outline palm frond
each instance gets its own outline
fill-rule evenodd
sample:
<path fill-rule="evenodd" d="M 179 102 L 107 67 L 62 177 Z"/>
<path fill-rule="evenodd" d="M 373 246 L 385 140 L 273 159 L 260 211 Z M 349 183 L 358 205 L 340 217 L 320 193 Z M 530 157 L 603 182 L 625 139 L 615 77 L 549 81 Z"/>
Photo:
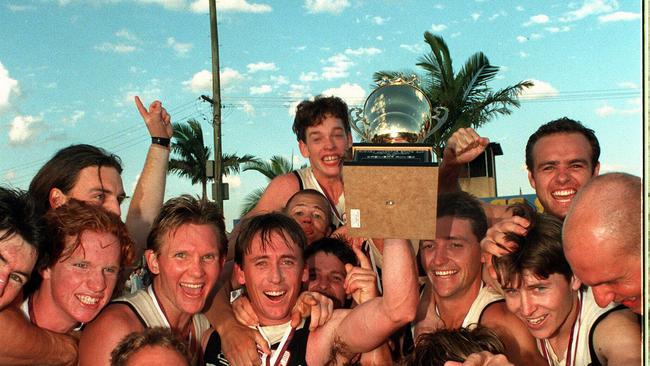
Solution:
<path fill-rule="evenodd" d="M 240 213 L 240 217 L 242 217 L 249 213 L 257 204 L 259 200 L 263 194 L 266 188 L 257 188 L 249 193 L 243 200 L 242 207 Z"/>

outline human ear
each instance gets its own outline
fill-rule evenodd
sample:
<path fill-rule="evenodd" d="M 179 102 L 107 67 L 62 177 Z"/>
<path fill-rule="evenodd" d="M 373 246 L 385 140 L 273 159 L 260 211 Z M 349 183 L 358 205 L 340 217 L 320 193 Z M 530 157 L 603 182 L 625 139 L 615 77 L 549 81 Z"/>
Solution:
<path fill-rule="evenodd" d="M 151 249 L 147 249 L 144 254 L 145 254 L 145 258 L 149 269 L 152 274 L 158 275 L 160 272 L 157 254 L 152 250 Z"/>
<path fill-rule="evenodd" d="M 299 145 L 299 149 L 301 153 L 301 155 L 305 158 L 309 158 L 309 151 L 307 147 L 306 143 L 301 140 L 298 141 Z"/>
<path fill-rule="evenodd" d="M 55 208 L 59 207 L 64 204 L 68 201 L 68 197 L 61 190 L 57 188 L 52 188 L 49 193 L 48 198 L 49 205 L 51 208 Z"/>
<path fill-rule="evenodd" d="M 244 286 L 246 281 L 245 280 L 244 272 L 242 268 L 241 268 L 239 264 L 235 264 L 233 269 L 237 282 L 242 286 Z"/>
<path fill-rule="evenodd" d="M 582 282 L 574 275 L 572 275 L 571 280 L 571 289 L 575 291 L 579 290 L 582 285 Z"/>

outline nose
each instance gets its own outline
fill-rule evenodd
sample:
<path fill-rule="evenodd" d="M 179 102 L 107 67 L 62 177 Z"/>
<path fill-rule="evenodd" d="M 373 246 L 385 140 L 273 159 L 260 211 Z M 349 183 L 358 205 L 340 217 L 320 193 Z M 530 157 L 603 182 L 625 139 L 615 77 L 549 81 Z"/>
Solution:
<path fill-rule="evenodd" d="M 436 246 L 434 254 L 434 264 L 438 265 L 442 265 L 447 263 L 448 261 L 448 255 L 446 245 L 443 244 L 445 243 L 439 243 Z"/>
<path fill-rule="evenodd" d="M 93 271 L 90 275 L 90 277 L 87 282 L 88 287 L 91 291 L 98 292 L 103 291 L 106 287 L 106 280 L 103 269 L 101 270 Z"/>
<path fill-rule="evenodd" d="M 558 172 L 556 178 L 559 183 L 565 183 L 569 181 L 570 180 L 570 176 L 567 169 L 560 167 L 558 170 Z"/>
<path fill-rule="evenodd" d="M 206 272 L 205 271 L 204 265 L 201 261 L 201 260 L 200 256 L 198 256 L 192 260 L 190 264 L 189 273 L 189 274 L 195 278 L 200 278 L 204 276 Z"/>
<path fill-rule="evenodd" d="M 320 290 L 325 290 L 329 288 L 329 281 L 325 278 L 320 277 L 316 279 L 317 283 L 316 284 L 316 288 Z"/>
<path fill-rule="evenodd" d="M 119 202 L 115 199 L 107 199 L 103 202 L 102 206 L 103 208 L 112 213 L 116 213 L 119 217 L 121 214 L 121 208 Z"/>
<path fill-rule="evenodd" d="M 595 300 L 599 307 L 603 308 L 610 304 L 615 298 L 615 293 L 609 289 L 607 286 L 601 285 L 599 286 L 592 287 L 592 289 Z"/>
<path fill-rule="evenodd" d="M 520 295 L 519 300 L 520 311 L 522 315 L 527 317 L 533 315 L 536 309 L 534 302 L 529 299 L 524 295 Z"/>
<path fill-rule="evenodd" d="M 277 284 L 282 282 L 282 278 L 283 278 L 279 263 L 276 263 L 270 266 L 269 275 L 269 281 L 272 283 Z"/>

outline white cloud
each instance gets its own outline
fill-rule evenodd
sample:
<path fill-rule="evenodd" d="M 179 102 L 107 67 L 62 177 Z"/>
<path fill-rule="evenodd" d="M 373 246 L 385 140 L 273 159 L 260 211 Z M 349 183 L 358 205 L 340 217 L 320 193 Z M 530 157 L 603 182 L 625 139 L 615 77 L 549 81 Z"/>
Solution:
<path fill-rule="evenodd" d="M 461 35 L 461 32 L 455 32 L 450 35 L 451 38 L 455 38 Z"/>
<path fill-rule="evenodd" d="M 271 92 L 272 91 L 272 87 L 269 85 L 265 84 L 263 85 L 257 86 L 253 86 L 249 88 L 250 92 L 250 94 L 256 95 L 257 94 L 266 94 Z"/>
<path fill-rule="evenodd" d="M 305 0 L 304 6 L 308 11 L 310 13 L 323 13 L 340 14 L 346 8 L 350 6 L 349 0 Z"/>
<path fill-rule="evenodd" d="M 523 6 L 519 5 L 514 8 L 518 11 L 523 11 L 525 10 Z"/>
<path fill-rule="evenodd" d="M 615 109 L 613 107 L 606 104 L 605 104 L 595 110 L 596 114 L 601 117 L 607 117 L 615 113 Z"/>
<path fill-rule="evenodd" d="M 404 49 L 410 52 L 415 53 L 421 53 L 424 51 L 424 47 L 423 44 L 417 43 L 415 44 L 400 44 L 400 46 L 399 47 Z"/>
<path fill-rule="evenodd" d="M 15 170 L 11 169 L 9 171 L 8 169 L 4 175 L 3 174 L 3 179 L 6 181 L 11 181 L 16 178 L 17 175 Z"/>
<path fill-rule="evenodd" d="M 642 102 L 640 97 L 637 98 L 630 99 L 625 102 L 626 105 L 631 106 L 628 108 L 617 108 L 610 105 L 606 102 L 600 107 L 596 108 L 595 112 L 599 117 L 604 118 L 611 116 L 618 115 L 626 116 L 630 115 L 641 114 L 641 106 Z"/>
<path fill-rule="evenodd" d="M 72 114 L 72 115 L 63 119 L 63 122 L 73 126 L 86 115 L 85 111 L 81 110 L 75 110 Z"/>
<path fill-rule="evenodd" d="M 10 124 L 9 137 L 9 144 L 18 145 L 28 143 L 32 139 L 39 128 L 43 120 L 42 116 L 20 115 L 14 118 Z"/>
<path fill-rule="evenodd" d="M 36 10 L 36 7 L 31 5 L 22 5 L 12 4 L 8 4 L 7 7 L 10 11 L 15 12 L 28 11 L 32 10 Z"/>
<path fill-rule="evenodd" d="M 386 23 L 391 18 L 383 18 L 379 16 L 374 16 L 371 18 L 371 22 L 377 25 L 382 25 Z"/>
<path fill-rule="evenodd" d="M 117 37 L 125 39 L 131 41 L 136 42 L 140 42 L 139 38 L 133 34 L 127 29 L 122 29 L 118 31 L 115 34 Z"/>
<path fill-rule="evenodd" d="M 308 86 L 303 84 L 292 84 L 289 86 L 289 90 L 286 95 L 294 100 L 287 106 L 288 115 L 293 117 L 295 114 L 296 106 L 303 100 L 311 97 Z"/>
<path fill-rule="evenodd" d="M 447 27 L 445 24 L 432 24 L 431 29 L 434 32 L 441 32 L 448 28 Z"/>
<path fill-rule="evenodd" d="M 517 42 L 522 43 L 523 43 L 529 40 L 528 37 L 522 36 L 523 35 L 518 35 L 516 38 Z"/>
<path fill-rule="evenodd" d="M 351 49 L 349 48 L 344 51 L 346 55 L 355 56 L 371 56 L 379 54 L 382 52 L 380 49 L 373 47 L 369 47 L 371 48 L 363 48 Z"/>
<path fill-rule="evenodd" d="M 508 14 L 504 11 L 502 10 L 492 15 L 488 18 L 489 21 L 493 21 L 500 17 L 505 16 Z"/>
<path fill-rule="evenodd" d="M 240 176 L 236 175 L 229 175 L 223 177 L 222 180 L 223 183 L 227 183 L 229 184 L 229 188 L 237 188 L 241 186 L 241 180 Z"/>
<path fill-rule="evenodd" d="M 261 3 L 251 3 L 246 0 L 216 0 L 216 6 L 219 11 L 228 12 L 260 13 L 272 12 L 272 8 L 270 5 Z M 209 0 L 195 0 L 190 6 L 191 11 L 199 13 L 209 13 Z"/>
<path fill-rule="evenodd" d="M 250 117 L 255 115 L 255 109 L 253 105 L 249 102 L 247 101 L 243 101 L 241 104 L 241 106 L 245 114 Z"/>
<path fill-rule="evenodd" d="M 328 80 L 350 76 L 349 75 L 348 69 L 355 64 L 344 54 L 339 53 L 329 58 L 327 61 L 331 64 L 323 67 L 322 78 Z"/>
<path fill-rule="evenodd" d="M 122 53 L 120 54 L 130 53 L 136 50 L 135 46 L 119 43 L 116 44 L 108 42 L 105 42 L 100 45 L 95 46 L 94 49 L 103 52 Z"/>
<path fill-rule="evenodd" d="M 136 0 L 136 2 L 143 4 L 152 4 L 159 5 L 165 8 L 165 9 L 174 10 L 181 10 L 185 8 L 185 0 Z"/>
<path fill-rule="evenodd" d="M 548 23 L 550 19 L 547 15 L 543 14 L 539 14 L 530 17 L 528 22 L 524 23 L 524 26 L 529 26 L 535 24 L 543 24 Z"/>
<path fill-rule="evenodd" d="M 201 70 L 193 75 L 191 79 L 182 83 L 190 90 L 195 93 L 211 90 L 212 86 L 212 73 L 207 70 Z"/>
<path fill-rule="evenodd" d="M 530 55 L 529 54 L 523 51 L 520 51 L 519 54 L 520 57 L 522 58 L 526 58 Z"/>
<path fill-rule="evenodd" d="M 543 38 L 543 35 L 538 33 L 534 33 L 530 34 L 529 38 L 532 40 L 540 39 Z"/>
<path fill-rule="evenodd" d="M 554 26 L 552 27 L 547 27 L 545 28 L 548 32 L 552 33 L 565 32 L 572 30 L 570 26 L 566 26 L 558 27 Z"/>
<path fill-rule="evenodd" d="M 299 80 L 303 82 L 310 82 L 314 81 L 319 80 L 319 75 L 315 72 L 310 72 L 304 73 L 306 72 L 301 72 L 300 77 L 299 75 Z"/>
<path fill-rule="evenodd" d="M 641 14 L 637 13 L 619 11 L 604 15 L 598 17 L 599 22 L 603 23 L 621 21 L 629 21 L 641 19 Z"/>
<path fill-rule="evenodd" d="M 627 89 L 638 89 L 638 85 L 636 83 L 632 82 L 622 82 L 617 84 L 619 87 Z"/>
<path fill-rule="evenodd" d="M 345 101 L 350 105 L 361 104 L 365 100 L 366 94 L 365 90 L 361 86 L 357 84 L 344 83 L 340 87 L 327 89 L 320 94 L 327 96 L 335 96 L 339 97 Z"/>
<path fill-rule="evenodd" d="M 532 87 L 524 89 L 519 95 L 520 100 L 530 100 L 544 98 L 553 97 L 559 95 L 558 90 L 549 83 L 544 81 L 533 79 L 528 79 L 534 83 Z"/>
<path fill-rule="evenodd" d="M 480 18 L 481 14 L 476 12 L 470 15 L 473 20 L 476 21 Z"/>
<path fill-rule="evenodd" d="M 252 63 L 247 65 L 247 69 L 249 73 L 254 73 L 260 71 L 274 71 L 278 70 L 277 66 L 273 63 L 261 62 L 257 62 L 259 63 Z"/>
<path fill-rule="evenodd" d="M 245 79 L 243 75 L 236 70 L 231 68 L 225 67 L 227 68 L 222 69 L 220 73 L 220 82 L 222 87 L 225 88 L 231 87 L 235 83 L 241 81 Z"/>
<path fill-rule="evenodd" d="M 9 72 L 0 61 L 0 111 L 4 110 L 10 106 L 10 101 L 13 97 L 21 95 L 21 93 L 18 81 L 14 79 L 9 76 Z"/>
<path fill-rule="evenodd" d="M 289 82 L 287 78 L 284 76 L 281 75 L 277 76 L 270 76 L 270 80 L 274 82 L 275 87 L 282 86 L 280 85 L 285 85 L 289 84 Z"/>
<path fill-rule="evenodd" d="M 383 36 L 380 35 L 376 37 L 377 40 L 382 41 L 383 41 Z"/>
<path fill-rule="evenodd" d="M 189 51 L 193 48 L 193 44 L 191 43 L 187 43 L 179 42 L 173 37 L 168 37 L 167 40 L 167 46 L 171 47 L 173 49 L 177 56 L 182 57 L 186 56 Z"/>
<path fill-rule="evenodd" d="M 617 0 L 585 0 L 582 6 L 575 10 L 567 12 L 561 17 L 560 16 L 560 21 L 566 22 L 570 22 L 579 20 L 589 16 L 598 14 L 607 13 L 614 11 L 618 8 L 618 4 Z"/>

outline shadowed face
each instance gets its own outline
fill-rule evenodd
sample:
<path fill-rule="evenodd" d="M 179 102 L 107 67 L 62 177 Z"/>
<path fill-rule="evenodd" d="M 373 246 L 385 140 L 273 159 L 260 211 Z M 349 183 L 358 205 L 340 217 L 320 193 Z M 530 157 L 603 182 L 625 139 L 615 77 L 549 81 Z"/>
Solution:
<path fill-rule="evenodd" d="M 26 283 L 35 264 L 37 259 L 37 251 L 33 246 L 24 241 L 21 236 L 14 234 L 5 239 L 0 242 L 0 310 L 10 304 L 16 297 L 25 283 Z M 6 232 L 1 231 L 0 236 Z"/>
<path fill-rule="evenodd" d="M 318 292 L 330 298 L 334 301 L 335 308 L 339 308 L 343 306 L 347 297 L 344 284 L 347 275 L 344 263 L 335 255 L 320 251 L 310 257 L 308 261 L 309 273 L 309 283 L 308 287 L 309 291 Z"/>
<path fill-rule="evenodd" d="M 314 195 L 316 194 L 301 194 L 293 198 L 288 204 L 285 212 L 299 224 L 306 236 L 308 244 L 320 239 L 329 235 L 331 230 L 330 226 L 331 224 L 330 207 L 329 203 L 325 197 Z"/>

